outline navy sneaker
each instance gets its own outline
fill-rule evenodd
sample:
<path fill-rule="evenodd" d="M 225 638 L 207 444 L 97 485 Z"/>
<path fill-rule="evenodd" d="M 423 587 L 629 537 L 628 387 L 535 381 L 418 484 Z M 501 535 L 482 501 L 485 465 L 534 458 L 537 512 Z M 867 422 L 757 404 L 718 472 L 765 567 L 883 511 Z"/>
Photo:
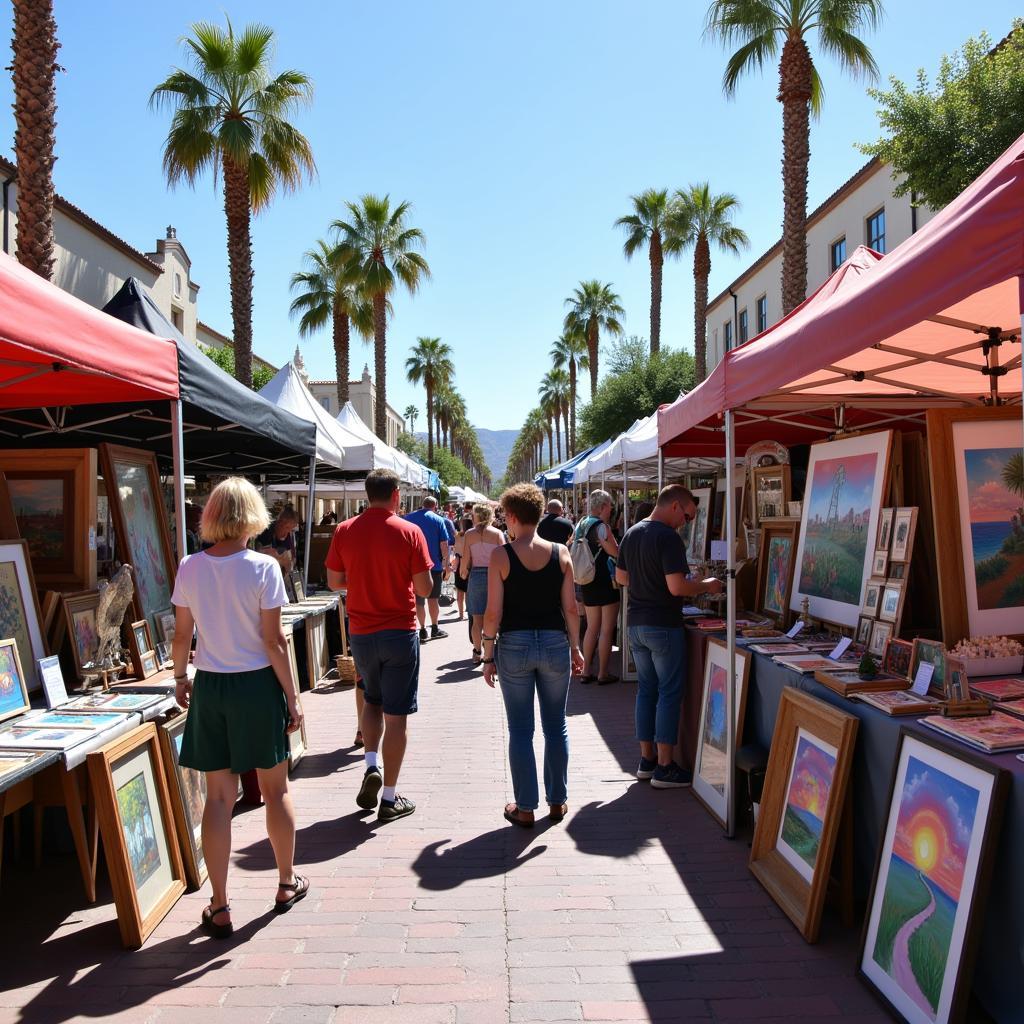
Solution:
<path fill-rule="evenodd" d="M 647 759 L 641 756 L 635 775 L 638 780 L 650 780 L 655 773 L 658 764 L 656 759 Z"/>
<path fill-rule="evenodd" d="M 430 639 L 427 629 L 423 627 L 419 629 L 419 638 L 421 643 L 426 642 Z"/>
<path fill-rule="evenodd" d="M 692 772 L 673 762 L 666 766 L 657 765 L 650 780 L 650 787 L 664 789 L 691 787 L 692 783 Z"/>
<path fill-rule="evenodd" d="M 437 626 L 432 626 L 431 631 L 430 639 L 448 638 L 449 634 Z"/>
<path fill-rule="evenodd" d="M 381 770 L 376 767 L 371 767 L 366 770 L 356 801 L 359 807 L 368 810 L 374 809 L 377 805 L 379 794 L 383 784 Z"/>

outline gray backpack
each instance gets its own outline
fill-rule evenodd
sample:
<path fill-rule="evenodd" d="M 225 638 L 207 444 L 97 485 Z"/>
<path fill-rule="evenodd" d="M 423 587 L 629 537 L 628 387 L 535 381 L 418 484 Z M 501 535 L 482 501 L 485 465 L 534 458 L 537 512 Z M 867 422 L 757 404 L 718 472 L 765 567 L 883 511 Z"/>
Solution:
<path fill-rule="evenodd" d="M 591 550 L 587 535 L 592 526 L 598 521 L 595 517 L 587 516 L 578 526 L 573 537 L 570 553 L 574 576 L 576 583 L 583 585 L 589 584 L 594 580 L 596 573 L 596 563 L 594 554 Z"/>

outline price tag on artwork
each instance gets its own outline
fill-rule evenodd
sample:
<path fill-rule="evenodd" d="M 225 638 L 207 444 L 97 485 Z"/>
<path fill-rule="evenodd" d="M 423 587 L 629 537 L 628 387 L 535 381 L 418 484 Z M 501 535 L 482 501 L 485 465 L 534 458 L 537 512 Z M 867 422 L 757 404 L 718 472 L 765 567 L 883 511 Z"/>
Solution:
<path fill-rule="evenodd" d="M 911 690 L 914 694 L 921 695 L 927 694 L 934 672 L 934 665 L 922 661 L 919 666 L 912 685 Z"/>
<path fill-rule="evenodd" d="M 791 628 L 785 635 L 791 639 L 795 639 L 804 627 L 805 623 L 801 620 L 797 620 Z"/>
<path fill-rule="evenodd" d="M 852 638 L 847 637 L 841 639 L 829 655 L 829 658 L 833 660 L 840 660 L 852 643 Z"/>

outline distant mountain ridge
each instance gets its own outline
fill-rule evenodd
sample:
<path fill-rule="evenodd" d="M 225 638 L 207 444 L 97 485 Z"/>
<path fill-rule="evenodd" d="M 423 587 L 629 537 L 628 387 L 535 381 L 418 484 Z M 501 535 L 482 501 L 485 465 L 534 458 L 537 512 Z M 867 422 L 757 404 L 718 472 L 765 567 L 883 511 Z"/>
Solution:
<path fill-rule="evenodd" d="M 494 430 L 476 427 L 476 433 L 487 464 L 491 472 L 491 478 L 496 483 L 505 473 L 512 448 L 519 431 L 515 430 Z M 427 436 L 425 432 L 416 432 L 416 437 L 425 441 Z"/>

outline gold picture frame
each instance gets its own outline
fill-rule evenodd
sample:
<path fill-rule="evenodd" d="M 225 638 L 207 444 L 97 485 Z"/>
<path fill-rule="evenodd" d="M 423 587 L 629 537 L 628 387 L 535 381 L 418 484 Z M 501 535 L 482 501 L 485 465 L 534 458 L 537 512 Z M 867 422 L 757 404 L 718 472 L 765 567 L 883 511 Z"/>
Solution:
<path fill-rule="evenodd" d="M 790 469 L 788 464 L 766 466 L 752 466 L 751 471 L 751 525 L 755 528 L 760 527 L 763 519 L 786 517 L 788 510 L 788 504 L 792 496 Z"/>
<path fill-rule="evenodd" d="M 179 758 L 187 717 L 187 712 L 160 724 L 158 730 L 165 768 L 169 777 L 169 792 L 184 866 L 190 889 L 200 889 L 208 876 L 202 845 L 202 818 L 206 797 L 206 781 L 203 773 L 181 765 Z"/>
<path fill-rule="evenodd" d="M 770 618 L 778 625 L 784 624 L 789 612 L 790 598 L 799 531 L 799 520 L 789 519 L 784 521 L 765 522 L 762 527 L 758 561 L 757 584 L 755 609 Z M 767 467 L 774 469 L 783 467 Z"/>
<path fill-rule="evenodd" d="M 142 679 L 153 673 L 147 670 L 146 656 L 154 653 L 154 647 L 148 619 L 140 619 L 131 623 L 129 629 L 129 642 L 128 646 L 134 672 L 138 679 Z"/>
<path fill-rule="evenodd" d="M 77 679 L 82 682 L 86 675 L 84 665 L 95 657 L 99 639 L 96 615 L 99 605 L 99 591 L 94 590 L 64 595 L 62 601 L 65 623 L 65 632 L 69 645 Z"/>

